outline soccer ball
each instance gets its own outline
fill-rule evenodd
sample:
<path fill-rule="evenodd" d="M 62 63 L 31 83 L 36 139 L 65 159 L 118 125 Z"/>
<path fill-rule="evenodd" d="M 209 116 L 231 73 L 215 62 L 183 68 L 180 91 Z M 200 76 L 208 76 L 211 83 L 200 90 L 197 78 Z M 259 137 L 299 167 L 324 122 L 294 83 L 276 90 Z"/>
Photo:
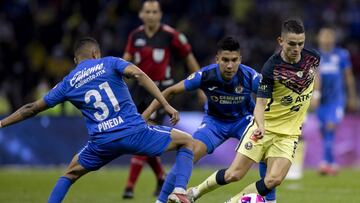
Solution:
<path fill-rule="evenodd" d="M 250 193 L 252 194 L 247 194 L 243 196 L 239 199 L 238 203 L 265 203 L 265 199 L 260 195 L 255 193 Z"/>

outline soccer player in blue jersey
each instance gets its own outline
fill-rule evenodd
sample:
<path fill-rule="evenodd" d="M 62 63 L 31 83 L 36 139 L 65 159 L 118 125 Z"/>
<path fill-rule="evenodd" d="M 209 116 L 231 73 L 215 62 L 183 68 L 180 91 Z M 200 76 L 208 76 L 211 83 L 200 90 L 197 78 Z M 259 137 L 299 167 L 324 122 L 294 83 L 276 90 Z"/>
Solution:
<path fill-rule="evenodd" d="M 175 95 L 188 91 L 202 89 L 207 97 L 207 102 L 205 106 L 205 110 L 206 114 L 198 130 L 193 134 L 194 142 L 194 163 L 207 154 L 211 154 L 217 147 L 230 138 L 241 139 L 246 130 L 246 126 L 253 120 L 252 116 L 255 104 L 251 94 L 256 94 L 261 76 L 253 69 L 245 65 L 241 64 L 240 46 L 237 40 L 231 37 L 226 37 L 218 43 L 218 51 L 216 55 L 216 63 L 204 67 L 200 70 L 192 74 L 186 79 L 164 90 L 163 94 L 165 98 L 170 99 Z M 175 175 L 170 172 L 167 177 L 166 181 L 158 198 L 158 203 L 164 203 L 174 187 Z M 150 106 L 143 113 L 144 118 L 150 117 L 151 113 L 160 107 L 160 103 L 154 100 Z M 275 191 L 267 196 L 269 201 L 275 201 Z M 265 175 L 266 165 L 262 162 L 262 174 Z M 224 179 L 219 176 L 219 184 L 223 183 Z M 194 187 L 193 191 L 198 190 Z M 225 172 L 225 168 L 221 171 Z"/>
<path fill-rule="evenodd" d="M 321 62 L 319 67 L 320 73 L 320 82 L 319 89 L 314 92 L 314 99 L 311 104 L 315 107 L 319 105 L 317 109 L 317 115 L 320 122 L 320 127 L 323 140 L 323 159 L 319 167 L 319 173 L 323 175 L 337 175 L 338 167 L 333 152 L 334 140 L 336 128 L 343 118 L 346 102 L 349 110 L 355 110 L 357 103 L 356 97 L 355 82 L 351 67 L 352 67 L 348 51 L 342 48 L 336 46 L 336 35 L 335 30 L 330 27 L 325 27 L 320 29 L 318 36 L 318 43 L 321 56 Z"/>
<path fill-rule="evenodd" d="M 176 181 L 174 191 L 169 197 L 169 202 L 188 203 L 185 195 L 186 191 L 186 186 L 191 175 L 193 158 L 193 141 L 190 135 L 184 132 L 164 126 L 148 126 L 137 111 L 123 77 L 132 78 L 136 80 L 161 103 L 165 110 L 171 117 L 171 122 L 175 124 L 178 120 L 178 112 L 168 104 L 157 87 L 150 78 L 135 65 L 116 57 L 101 57 L 100 49 L 98 43 L 93 38 L 83 38 L 76 43 L 74 60 L 77 65 L 68 75 L 41 99 L 25 105 L 14 113 L 0 121 L 0 127 L 4 127 L 34 116 L 38 113 L 65 101 L 69 101 L 81 111 L 84 116 L 89 135 L 89 141 L 79 153 L 75 155 L 68 166 L 64 175 L 59 178 L 48 200 L 49 203 L 57 203 L 62 201 L 71 185 L 82 176 L 91 171 L 97 170 L 114 159 L 124 154 L 138 154 L 152 156 L 157 156 L 168 150 L 177 150 L 176 161 L 172 171 L 176 176 Z"/>
<path fill-rule="evenodd" d="M 241 180 L 246 174 L 253 164 L 262 160 L 266 161 L 267 165 L 266 175 L 259 180 L 250 184 L 237 194 L 227 201 L 227 203 L 238 203 L 240 198 L 245 194 L 252 193 L 256 193 L 265 196 L 271 192 L 274 188 L 282 183 L 294 159 L 298 139 L 301 134 L 302 125 L 311 99 L 316 71 L 319 64 L 320 57 L 316 51 L 312 50 L 304 49 L 305 37 L 305 32 L 303 24 L 300 20 L 294 19 L 288 19 L 283 22 L 281 34 L 278 39 L 281 50 L 270 57 L 264 65 L 262 71 L 262 79 L 257 92 L 256 104 L 254 110 L 254 120 L 250 122 L 246 129 L 241 142 L 238 147 L 236 156 L 228 169 L 222 169 L 215 172 L 196 187 L 198 191 L 190 190 L 187 194 L 195 199 L 202 195 L 222 186 L 229 183 Z"/>

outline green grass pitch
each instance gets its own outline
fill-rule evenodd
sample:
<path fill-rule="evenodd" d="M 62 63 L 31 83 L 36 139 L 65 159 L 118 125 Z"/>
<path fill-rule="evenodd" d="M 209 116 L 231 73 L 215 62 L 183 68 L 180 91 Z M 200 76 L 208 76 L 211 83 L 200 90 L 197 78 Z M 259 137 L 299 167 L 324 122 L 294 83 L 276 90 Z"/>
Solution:
<path fill-rule="evenodd" d="M 277 203 L 360 203 L 360 169 L 343 169 L 337 177 L 319 177 L 314 170 L 306 170 L 304 176 L 301 180 L 295 181 L 286 180 L 278 189 L 277 194 L 278 198 Z M 150 169 L 145 168 L 139 179 L 135 192 L 135 199 L 131 200 L 123 200 L 121 196 L 128 173 L 127 168 L 105 168 L 98 171 L 86 175 L 73 185 L 63 203 L 112 203 L 117 202 L 140 203 L 155 202 L 155 198 L 152 195 L 155 185 L 155 179 Z M 57 179 L 62 173 L 64 168 L 56 169 L 0 168 L 0 202 L 9 203 L 33 203 L 46 202 L 47 198 Z M 224 202 L 233 195 L 240 191 L 243 186 L 259 178 L 255 169 L 250 171 L 243 181 L 227 185 L 206 195 L 197 201 L 200 203 L 219 203 Z M 201 168 L 195 166 L 189 186 L 197 184 L 213 172 L 216 169 Z"/>

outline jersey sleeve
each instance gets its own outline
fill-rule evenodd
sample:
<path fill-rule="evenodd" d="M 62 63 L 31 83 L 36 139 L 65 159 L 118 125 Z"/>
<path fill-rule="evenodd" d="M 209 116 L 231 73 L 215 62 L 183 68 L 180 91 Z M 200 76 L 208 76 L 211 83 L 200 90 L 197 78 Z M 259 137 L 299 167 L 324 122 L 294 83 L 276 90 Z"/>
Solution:
<path fill-rule="evenodd" d="M 259 77 L 259 86 L 257 92 L 257 97 L 264 98 L 272 98 L 273 84 L 274 86 L 273 72 L 274 66 L 273 68 L 270 61 L 267 61 L 264 65 L 262 71 L 261 81 Z"/>
<path fill-rule="evenodd" d="M 190 91 L 200 88 L 201 82 L 201 78 L 202 72 L 200 71 L 196 71 L 198 72 L 195 72 L 188 76 L 184 81 L 185 90 L 188 91 Z"/>
<path fill-rule="evenodd" d="M 135 54 L 135 48 L 133 42 L 133 32 L 129 34 L 125 50 L 125 52 L 131 53 L 129 54 L 133 55 Z"/>
<path fill-rule="evenodd" d="M 261 74 L 260 74 L 254 70 L 252 72 L 252 92 L 256 94 L 257 94 L 257 93 L 259 86 L 260 82 L 262 78 Z"/>
<path fill-rule="evenodd" d="M 118 73 L 123 74 L 124 74 L 124 71 L 127 66 L 131 65 L 131 63 L 127 61 L 126 61 L 123 59 L 115 57 L 111 57 L 112 63 L 113 61 L 113 66 Z"/>
<path fill-rule="evenodd" d="M 172 48 L 176 51 L 178 55 L 182 58 L 186 57 L 191 51 L 191 45 L 189 44 L 187 39 L 185 35 L 176 31 L 174 31 L 173 36 L 171 43 Z"/>
<path fill-rule="evenodd" d="M 65 101 L 66 99 L 66 85 L 65 80 L 64 80 L 59 83 L 43 97 L 44 100 L 47 105 L 47 106 L 52 107 L 56 106 L 56 105 Z"/>
<path fill-rule="evenodd" d="M 351 68 L 352 66 L 352 65 L 349 52 L 347 50 L 343 49 L 342 51 L 341 49 L 340 55 L 341 59 L 340 64 L 342 69 L 344 69 Z"/>

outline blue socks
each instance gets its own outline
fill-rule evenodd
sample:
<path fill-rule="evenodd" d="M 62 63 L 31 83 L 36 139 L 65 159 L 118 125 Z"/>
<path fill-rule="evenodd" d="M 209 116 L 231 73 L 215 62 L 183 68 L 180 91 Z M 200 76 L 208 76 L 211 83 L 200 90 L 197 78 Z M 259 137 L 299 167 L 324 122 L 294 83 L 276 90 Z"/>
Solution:
<path fill-rule="evenodd" d="M 264 178 L 266 174 L 267 166 L 264 162 L 260 162 L 259 166 L 259 170 L 260 176 L 262 179 Z M 271 201 L 272 201 L 276 200 L 276 190 L 274 189 L 272 189 L 271 192 L 266 195 L 266 200 Z"/>
<path fill-rule="evenodd" d="M 73 182 L 68 178 L 64 176 L 63 176 L 59 178 L 48 200 L 48 203 L 59 203 L 62 201 Z"/>
<path fill-rule="evenodd" d="M 175 169 L 176 176 L 175 187 L 180 187 L 185 189 L 186 191 L 186 187 L 190 178 L 192 172 L 193 162 L 193 152 L 190 150 L 186 148 L 180 148 L 177 153 L 176 160 L 176 171 Z"/>
<path fill-rule="evenodd" d="M 322 129 L 323 139 L 323 147 L 324 151 L 323 158 L 327 163 L 331 164 L 335 162 L 333 154 L 333 147 L 335 131 L 332 128 L 331 130 L 327 129 Z"/>
<path fill-rule="evenodd" d="M 167 197 L 171 194 L 175 187 L 180 187 L 186 189 L 186 187 L 190 178 L 192 170 L 193 164 L 193 152 L 190 150 L 186 148 L 180 148 L 177 153 L 176 158 L 176 162 L 166 177 L 164 184 L 159 195 L 158 200 L 162 202 L 167 202 Z"/>

